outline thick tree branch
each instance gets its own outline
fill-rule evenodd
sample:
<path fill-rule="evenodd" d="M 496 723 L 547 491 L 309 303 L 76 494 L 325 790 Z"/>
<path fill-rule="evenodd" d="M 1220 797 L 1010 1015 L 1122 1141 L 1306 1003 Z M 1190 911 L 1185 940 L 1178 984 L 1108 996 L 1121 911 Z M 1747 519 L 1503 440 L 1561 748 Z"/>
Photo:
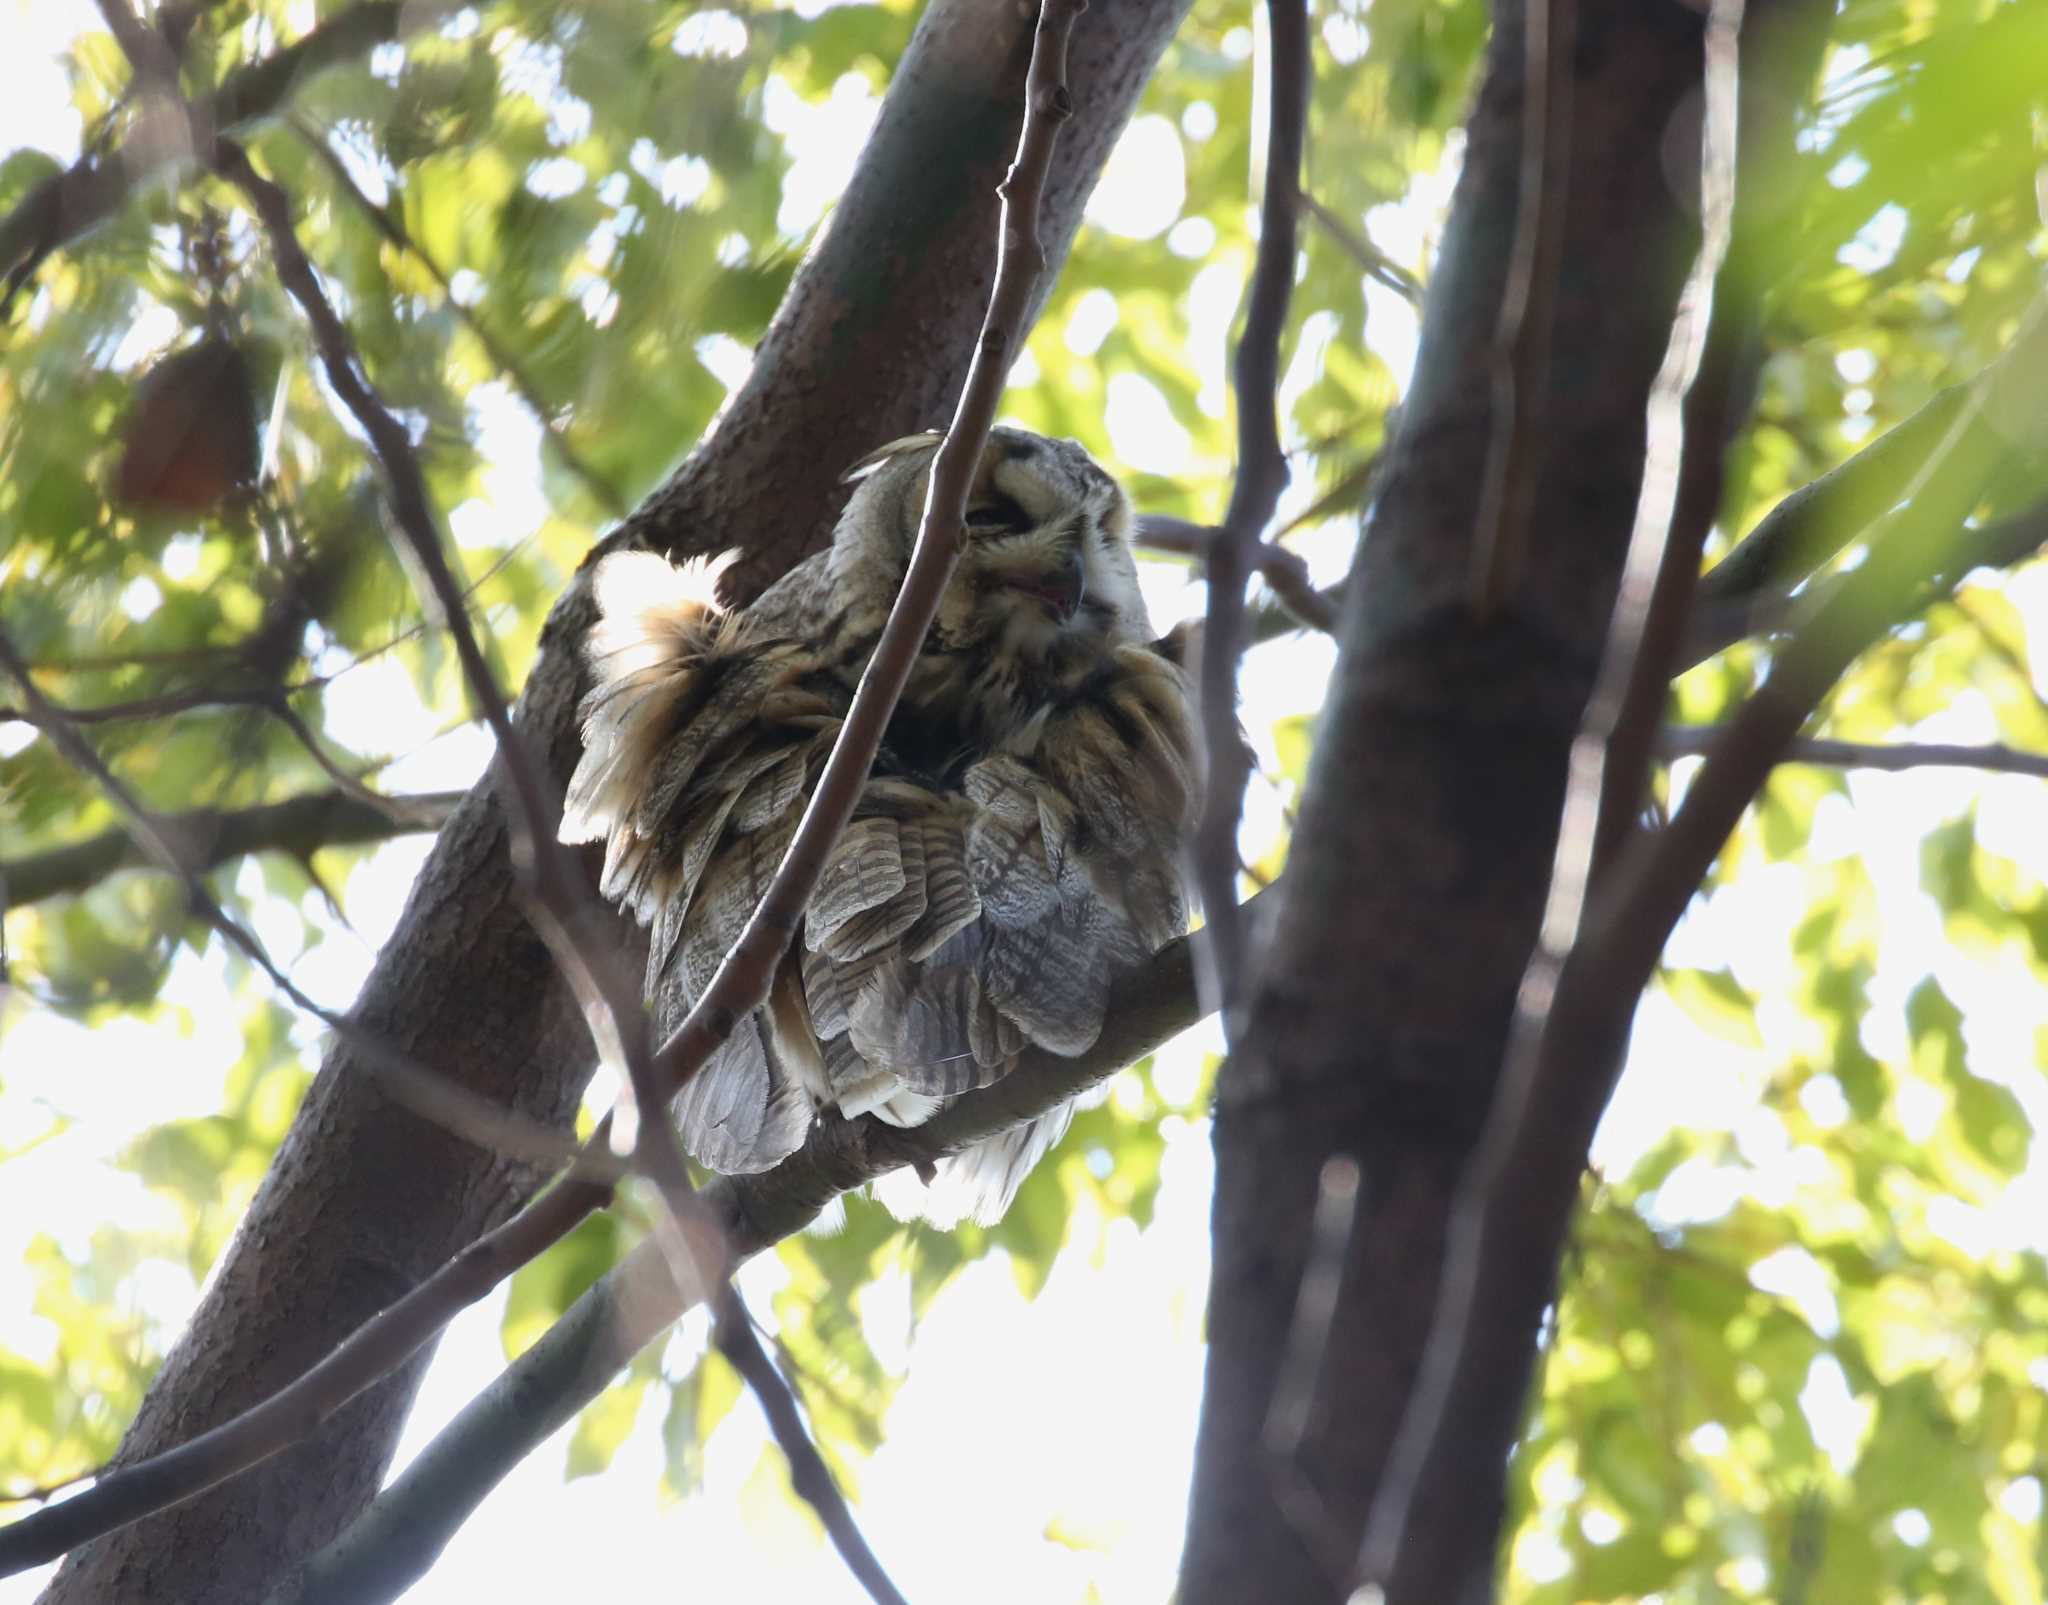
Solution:
<path fill-rule="evenodd" d="M 376 807 L 337 789 L 299 795 L 279 802 L 232 810 L 202 809 L 159 816 L 162 827 L 184 846 L 180 861 L 200 873 L 249 854 L 278 850 L 302 861 L 323 847 L 362 845 L 440 828 L 461 800 L 461 793 L 436 793 L 384 799 L 386 806 Z M 0 882 L 8 907 L 20 908 L 55 896 L 79 894 L 119 869 L 144 866 L 155 862 L 125 829 L 112 829 L 81 841 L 12 860 L 0 860 Z"/>
<path fill-rule="evenodd" d="M 2010 420 L 2048 413 L 2048 300 L 2036 300 L 2010 352 L 1983 381 L 1899 493 L 1906 504 L 1873 534 L 1863 563 L 1823 589 L 1757 691 L 1730 721 L 1667 828 L 1630 840 L 1590 900 L 1584 925 L 1567 955 L 1539 957 L 1515 1023 L 1501 1088 L 1455 1214 L 1436 1326 L 1389 1480 L 1391 1496 L 1376 1510 L 1360 1561 L 1362 1575 L 1383 1583 L 1393 1603 L 1451 1598 L 1471 1579 L 1481 1533 L 1465 1514 L 1475 1477 L 1495 1477 L 1521 1408 L 1536 1321 L 1554 1293 L 1556 1268 L 1578 1194 L 1585 1156 L 1621 1068 L 1629 1023 L 1671 930 L 1733 827 L 1798 730 L 1855 657 L 1920 606 L 1952 565 L 1956 531 L 1981 494 L 1982 480 L 1955 470 L 1989 406 Z"/>
<path fill-rule="evenodd" d="M 1218 1086 L 1210 1351 L 1180 1587 L 1182 1605 L 1341 1598 L 1356 1544 L 1426 1346 L 1448 1213 L 1489 1099 L 1517 986 L 1540 925 L 1554 842 L 1530 820 L 1558 817 L 1568 755 L 1596 673 L 1638 501 L 1645 409 L 1695 242 L 1696 221 L 1674 204 L 1667 162 L 1674 113 L 1700 84 L 1700 17 L 1689 7 L 1577 0 L 1575 29 L 1552 36 L 1544 59 L 1571 77 L 1570 175 L 1557 221 L 1570 271 L 1556 277 L 1548 370 L 1515 398 L 1520 414 L 1544 420 L 1519 568 L 1489 617 L 1473 609 L 1484 466 L 1501 428 L 1490 380 L 1521 201 L 1530 54 L 1524 5 L 1501 0 L 1443 246 L 1430 276 L 1419 353 L 1342 609 L 1339 649 L 1277 913 L 1265 924 L 1245 1029 Z M 1311 1413 L 1278 1486 L 1264 1447 L 1312 1248 L 1319 1176 L 1335 1156 L 1356 1160 L 1362 1180 Z M 1328 1527 L 1307 1542 L 1287 1487 L 1313 1487 Z M 1487 1517 L 1500 1511 L 1502 1456 L 1464 1494 Z"/>
<path fill-rule="evenodd" d="M 460 1252 L 278 1392 L 197 1438 L 127 1467 L 107 1470 L 87 1493 L 0 1529 L 0 1577 L 44 1563 L 82 1543 L 180 1503 L 288 1448 L 431 1341 L 452 1318 L 610 1201 L 620 1167 L 609 1159 L 609 1123 L 600 1126 L 569 1173 L 510 1220 Z M 1034 1051 L 1011 1076 L 948 1107 L 934 1121 L 908 1132 L 870 1120 L 828 1120 L 815 1128 L 806 1146 L 773 1172 L 716 1181 L 700 1195 L 735 1259 L 745 1259 L 806 1226 L 830 1200 L 897 1167 L 924 1164 L 1041 1114 L 1149 1053 L 1200 1018 L 1188 938 L 1182 937 L 1113 989 L 1104 1033 L 1090 1053 L 1070 1060 Z M 595 1376 L 591 1392 L 547 1406 L 566 1419 L 609 1381 L 610 1372 Z M 493 1467 L 475 1467 L 478 1498 L 516 1462 L 517 1455 Z M 679 1302 L 645 1334 L 646 1339 L 686 1307 Z"/>
<path fill-rule="evenodd" d="M 647 1241 L 630 1253 L 466 1408 L 375 1501 L 351 1530 L 272 1597 L 271 1605 L 368 1605 L 392 1599 L 431 1566 L 447 1541 L 506 1473 L 606 1387 L 620 1368 L 707 1292 L 702 1283 L 679 1287 L 658 1245 Z M 963 1147 L 1037 1116 L 1149 1053 L 1200 1018 L 1192 950 L 1198 939 L 1184 937 L 1163 948 L 1145 968 L 1115 984 L 1102 1036 L 1088 1053 L 1071 1060 L 1029 1049 L 1009 1076 L 951 1103 L 923 1127 L 897 1128 L 869 1119 L 819 1121 L 803 1148 L 770 1173 L 716 1179 L 700 1194 L 737 1262 L 806 1226 L 833 1197 L 904 1165 L 930 1164 Z"/>
<path fill-rule="evenodd" d="M 1196 672 L 1205 774 L 1201 807 L 1189 853 L 1196 890 L 1213 930 L 1209 984 L 1216 990 L 1227 1036 L 1235 1034 L 1234 1006 L 1247 984 L 1245 939 L 1237 921 L 1238 826 L 1252 763 L 1237 722 L 1237 675 L 1244 647 L 1244 590 L 1289 475 L 1278 433 L 1279 348 L 1290 307 L 1295 270 L 1299 196 L 1311 73 L 1306 0 L 1268 0 L 1270 88 L 1258 246 L 1248 291 L 1245 324 L 1234 355 L 1232 380 L 1237 406 L 1237 469 L 1225 515 L 1206 551 L 1208 602 Z"/>
<path fill-rule="evenodd" d="M 899 64 L 874 132 L 826 233 L 807 257 L 718 428 L 630 521 L 622 536 L 679 556 L 741 548 L 727 581 L 743 592 L 772 579 L 829 533 L 841 469 L 880 441 L 925 426 L 952 401 L 987 304 L 986 254 L 995 185 L 1013 151 L 1030 20 L 967 0 L 932 0 Z M 129 1463 L 186 1440 L 282 1386 L 518 1205 L 538 1180 L 533 1167 L 478 1152 L 395 1115 L 347 1041 L 337 1043 L 188 1333 L 168 1359 L 121 1451 Z M 506 825 L 493 786 L 481 787 L 451 819 L 355 1011 L 384 1037 L 530 1116 L 567 1122 L 588 1071 L 587 1030 L 513 892 Z M 71 1554 L 49 1600 L 97 1600 L 122 1592 L 229 1600 L 260 1599 L 287 1559 L 326 1544 L 376 1490 L 421 1363 L 417 1356 L 303 1443 L 235 1482 Z M 1047 179 L 1045 245 L 1062 254 L 1101 166 L 1184 8 L 1182 0 L 1123 0 L 1113 18 L 1094 13 L 1075 31 L 1073 61 L 1078 108 Z M 577 584 L 552 616 L 519 716 L 559 780 L 575 763 L 582 637 L 593 613 L 586 585 Z M 629 953 L 638 937 L 621 922 L 613 943 Z M 281 1285 L 300 1290 L 287 1304 L 270 1295 Z"/>

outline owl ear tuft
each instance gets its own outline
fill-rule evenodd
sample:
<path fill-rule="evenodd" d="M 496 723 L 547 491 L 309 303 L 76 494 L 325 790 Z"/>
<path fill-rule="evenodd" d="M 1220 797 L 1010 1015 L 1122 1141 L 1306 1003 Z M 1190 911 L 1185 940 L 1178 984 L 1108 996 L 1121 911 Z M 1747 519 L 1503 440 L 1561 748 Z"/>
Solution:
<path fill-rule="evenodd" d="M 853 464 L 841 477 L 841 483 L 854 483 L 870 475 L 894 457 L 911 453 L 935 451 L 943 439 L 943 431 L 932 429 L 899 438 L 880 447 Z"/>

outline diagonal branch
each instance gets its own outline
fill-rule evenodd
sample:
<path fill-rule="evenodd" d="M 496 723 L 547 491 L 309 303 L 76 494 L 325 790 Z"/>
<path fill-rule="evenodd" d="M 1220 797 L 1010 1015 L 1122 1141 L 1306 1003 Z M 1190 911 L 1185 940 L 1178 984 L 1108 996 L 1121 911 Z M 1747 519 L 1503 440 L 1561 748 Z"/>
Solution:
<path fill-rule="evenodd" d="M 370 844 L 406 834 L 438 830 L 460 801 L 461 793 L 438 793 L 384 799 L 385 807 L 375 807 L 336 788 L 242 809 L 205 809 L 158 816 L 169 837 L 183 844 L 182 864 L 199 873 L 248 854 L 280 850 L 302 860 L 321 847 Z M 78 894 L 117 870 L 157 863 L 128 830 L 118 828 L 44 852 L 0 862 L 0 881 L 9 908 L 20 908 L 53 897 Z"/>
<path fill-rule="evenodd" d="M 585 459 L 556 421 L 556 414 L 521 363 L 472 308 L 455 295 L 447 271 L 411 236 L 395 207 L 379 204 L 366 194 L 319 129 L 296 114 L 287 121 L 290 129 L 322 164 L 338 186 L 394 247 L 420 264 L 441 291 L 444 305 L 477 341 L 493 366 L 505 377 L 533 415 L 549 448 L 614 519 L 628 511 L 619 491 Z"/>
<path fill-rule="evenodd" d="M 45 256 L 93 231 L 118 212 L 138 185 L 145 185 L 185 154 L 167 142 L 147 140 L 105 152 L 90 152 L 64 172 L 38 183 L 0 222 L 0 266 L 10 290 L 30 277 Z M 201 107 L 205 124 L 222 131 L 238 130 L 276 113 L 297 84 L 317 72 L 364 55 L 373 48 L 440 21 L 457 8 L 452 0 L 362 0 L 264 60 L 233 71 Z"/>
<path fill-rule="evenodd" d="M 1236 722 L 1237 673 L 1244 646 L 1245 587 L 1289 476 L 1278 426 L 1279 347 L 1289 310 L 1295 269 L 1298 205 L 1311 74 L 1306 0 L 1268 0 L 1271 88 L 1258 248 L 1248 292 L 1245 325 L 1235 353 L 1232 378 L 1237 402 L 1237 471 L 1225 516 L 1207 550 L 1208 604 L 1196 677 L 1206 774 L 1201 811 L 1189 852 L 1197 891 L 1214 930 L 1209 977 L 1230 1036 L 1236 999 L 1246 994 L 1245 943 L 1237 918 L 1238 827 L 1252 762 Z"/>
<path fill-rule="evenodd" d="M 556 1133 L 503 1109 L 381 1041 L 312 998 L 278 967 L 255 936 L 230 916 L 206 886 L 188 852 L 166 819 L 143 803 L 42 694 L 5 630 L 0 628 L 0 667 L 15 679 L 30 720 L 73 766 L 96 782 L 121 811 L 136 851 L 183 883 L 189 909 L 254 966 L 289 1001 L 352 1043 L 385 1079 L 394 1099 L 454 1132 L 503 1153 L 559 1163 L 573 1152 Z"/>
<path fill-rule="evenodd" d="M 289 1447 L 432 1340 L 451 1319 L 610 1200 L 620 1166 L 605 1163 L 610 1129 L 601 1124 L 568 1175 L 519 1214 L 457 1255 L 275 1395 L 185 1444 L 104 1475 L 85 1493 L 0 1529 L 0 1577 L 43 1564 L 86 1541 L 182 1502 Z M 1088 1054 L 1070 1060 L 1033 1050 L 1004 1080 L 962 1098 L 925 1126 L 905 1131 L 870 1120 L 820 1122 L 804 1147 L 773 1172 L 716 1181 L 701 1195 L 736 1260 L 749 1257 L 807 1225 L 831 1198 L 902 1165 L 930 1164 L 950 1152 L 1039 1115 L 1145 1056 L 1200 1018 L 1188 938 L 1180 938 L 1112 989 L 1105 1032 Z M 521 1412 L 536 1407 L 560 1424 L 611 1378 L 595 1373 L 588 1393 L 557 1399 L 527 1372 L 517 1382 Z M 456 1454 L 482 1496 L 519 1456 L 491 1465 L 470 1463 L 466 1447 Z M 671 1308 L 648 1312 L 644 1343 L 687 1307 L 678 1296 Z M 472 1506 L 466 1506 L 449 1521 L 443 1541 Z"/>
<path fill-rule="evenodd" d="M 705 1295 L 702 1285 L 677 1286 L 666 1258 L 652 1242 L 640 1245 L 580 1298 L 540 1340 L 506 1368 L 372 1503 L 357 1523 L 271 1599 L 270 1605 L 369 1605 L 390 1600 L 431 1567 L 442 1547 L 504 1475 L 602 1390 L 622 1366 Z M 716 1179 L 701 1194 L 738 1262 L 806 1226 L 829 1200 L 901 1166 L 924 1164 L 1039 1115 L 1149 1053 L 1204 1015 L 1195 980 L 1195 938 L 1182 937 L 1112 989 L 1103 1036 L 1087 1054 L 1070 1060 L 1030 1048 L 1009 1075 L 948 1105 L 923 1127 L 896 1128 L 871 1119 L 821 1119 L 802 1149 L 769 1173 Z"/>
<path fill-rule="evenodd" d="M 725 1286 L 715 1313 L 715 1341 L 719 1350 L 754 1391 L 789 1462 L 792 1487 L 814 1509 L 848 1568 L 877 1605 L 907 1605 L 867 1544 L 829 1470 L 805 1426 L 790 1386 L 762 1345 L 735 1287 Z"/>

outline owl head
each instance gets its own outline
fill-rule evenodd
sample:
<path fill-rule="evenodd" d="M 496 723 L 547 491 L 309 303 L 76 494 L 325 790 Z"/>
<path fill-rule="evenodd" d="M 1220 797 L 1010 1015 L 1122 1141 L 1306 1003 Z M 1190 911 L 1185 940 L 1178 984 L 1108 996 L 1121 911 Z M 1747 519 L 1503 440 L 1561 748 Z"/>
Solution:
<path fill-rule="evenodd" d="M 1115 481 L 1078 443 L 1000 427 L 993 430 L 972 484 L 965 519 L 966 542 L 929 638 L 927 653 L 989 652 L 1023 660 L 1057 658 L 1149 639 L 1152 633 L 1137 580 L 1128 501 Z M 898 440 L 870 455 L 848 473 L 861 481 L 838 524 L 831 562 L 833 581 L 848 604 L 887 611 L 909 563 L 940 438 L 930 433 Z"/>

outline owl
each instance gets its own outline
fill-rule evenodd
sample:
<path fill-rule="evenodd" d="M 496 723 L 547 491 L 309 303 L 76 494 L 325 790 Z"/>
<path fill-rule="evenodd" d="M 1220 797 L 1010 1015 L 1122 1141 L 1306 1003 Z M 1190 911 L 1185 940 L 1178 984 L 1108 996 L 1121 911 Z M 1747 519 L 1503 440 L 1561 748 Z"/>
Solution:
<path fill-rule="evenodd" d="M 819 1109 L 915 1126 L 947 1100 L 1005 1075 L 1026 1046 L 1077 1056 L 1097 1040 L 1111 984 L 1186 925 L 1180 857 L 1195 770 L 1187 682 L 1169 646 L 1154 639 L 1137 581 L 1125 495 L 1078 444 L 999 427 L 980 461 L 966 513 L 966 543 L 848 827 L 836 845 L 760 1011 L 742 1023 L 678 1094 L 674 1111 L 686 1149 L 707 1168 L 730 1175 L 769 1169 L 799 1146 Z M 584 752 L 567 793 L 562 840 L 605 844 L 602 893 L 630 909 L 651 932 L 645 989 L 660 1038 L 677 1028 L 739 935 L 782 859 L 908 567 L 938 439 L 926 434 L 885 445 L 847 475 L 858 482 L 829 545 L 740 611 L 716 603 L 717 563 L 678 567 L 643 551 L 604 558 L 592 578 L 601 616 L 587 640 L 594 685 L 581 709 Z M 991 1224 L 1070 1119 L 1068 1106 L 946 1159 L 924 1187 L 885 1189 L 884 1196 L 944 1226 L 968 1217 Z"/>

